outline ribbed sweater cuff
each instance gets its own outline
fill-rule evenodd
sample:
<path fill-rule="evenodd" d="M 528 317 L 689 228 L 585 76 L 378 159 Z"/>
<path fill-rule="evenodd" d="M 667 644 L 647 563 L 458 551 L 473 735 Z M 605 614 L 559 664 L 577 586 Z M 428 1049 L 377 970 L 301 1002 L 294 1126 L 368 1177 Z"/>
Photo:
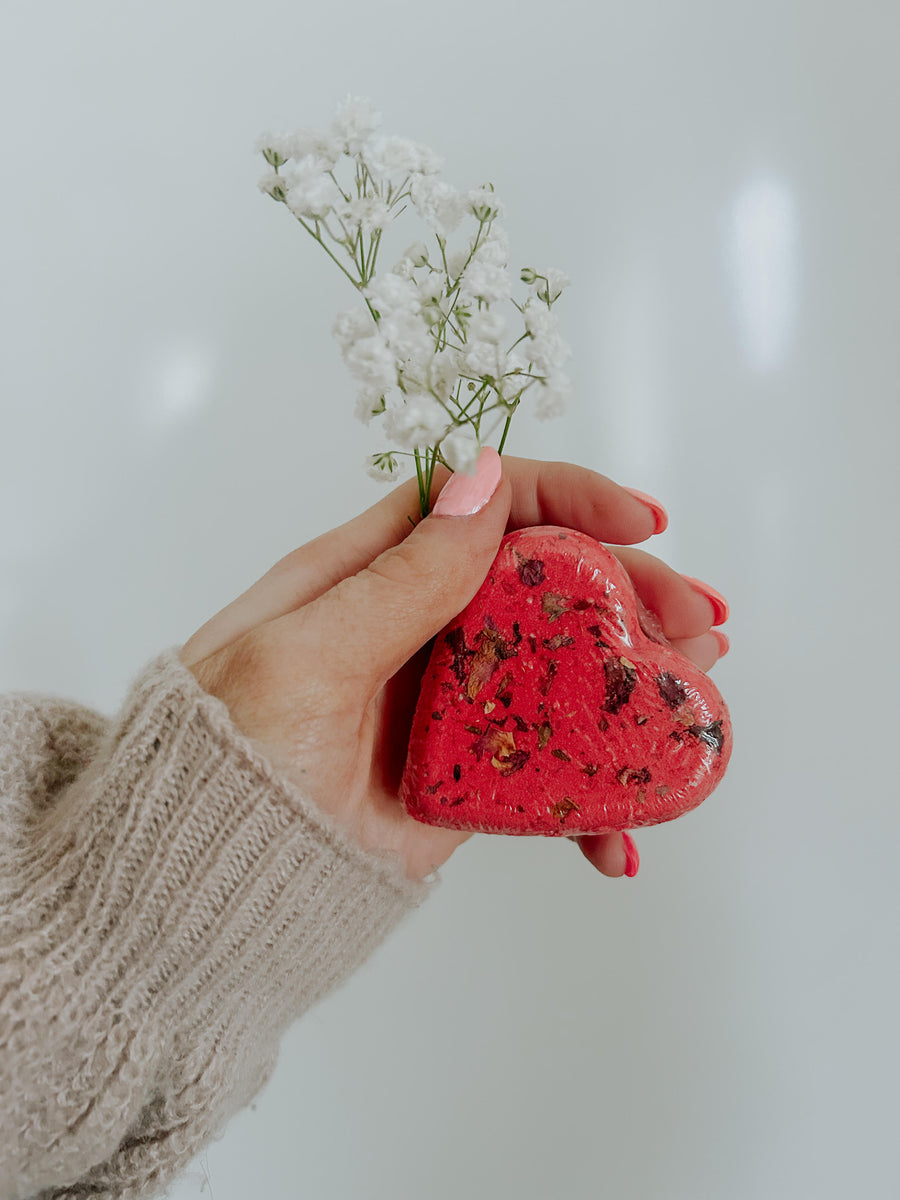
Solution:
<path fill-rule="evenodd" d="M 14 953 L 24 986 L 7 996 L 12 1107 L 0 1126 L 13 1132 L 11 1176 L 27 1196 L 39 1187 L 87 1177 L 96 1195 L 136 1194 L 186 1161 L 262 1086 L 286 1026 L 363 962 L 401 918 L 428 895 L 432 885 L 409 881 L 398 859 L 365 851 L 301 795 L 235 727 L 224 704 L 204 692 L 172 648 L 154 659 L 135 682 L 120 713 L 91 749 L 95 755 L 35 822 L 32 838 L 11 849 L 25 894 L 17 909 L 23 923 Z M 54 736 L 64 741 L 69 716 L 61 705 Z"/>
<path fill-rule="evenodd" d="M 256 1008 L 262 1000 L 261 985 L 266 981 L 270 1011 L 259 1018 L 278 1023 L 303 1010 L 358 965 L 405 913 L 424 899 L 430 887 L 407 879 L 399 857 L 369 853 L 311 803 L 236 729 L 224 704 L 203 691 L 172 648 L 156 658 L 140 676 L 128 696 L 103 779 L 108 803 L 102 807 L 118 824 L 103 831 L 117 840 L 102 887 L 108 918 L 119 925 L 124 910 L 140 911 L 140 921 L 126 921 L 113 955 L 118 973 L 126 962 L 142 962 L 134 994 L 168 1000 L 181 1023 L 192 1012 L 199 1021 L 245 990 Z M 291 981 L 288 995 L 279 995 L 299 966 L 303 978 Z"/>

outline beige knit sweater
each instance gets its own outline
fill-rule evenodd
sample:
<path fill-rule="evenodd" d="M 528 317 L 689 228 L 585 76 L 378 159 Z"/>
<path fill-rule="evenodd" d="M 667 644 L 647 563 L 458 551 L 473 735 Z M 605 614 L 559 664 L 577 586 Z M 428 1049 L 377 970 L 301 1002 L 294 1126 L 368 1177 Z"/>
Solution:
<path fill-rule="evenodd" d="M 432 886 L 408 881 L 399 861 L 365 852 L 303 798 L 235 728 L 224 705 L 204 692 L 172 648 L 153 660 L 134 683 L 119 715 L 110 720 L 73 702 L 30 694 L 0 695 L 0 1197 L 149 1197 L 157 1193 L 263 1086 L 275 1065 L 280 1039 L 288 1025 L 360 964 Z"/>

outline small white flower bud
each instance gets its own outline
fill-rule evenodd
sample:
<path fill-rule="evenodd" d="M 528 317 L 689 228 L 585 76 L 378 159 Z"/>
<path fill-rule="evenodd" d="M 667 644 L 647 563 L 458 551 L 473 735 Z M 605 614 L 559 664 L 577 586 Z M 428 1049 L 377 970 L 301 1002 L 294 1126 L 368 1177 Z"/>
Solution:
<path fill-rule="evenodd" d="M 405 450 L 427 447 L 439 441 L 452 423 L 452 419 L 439 402 L 429 395 L 413 395 L 407 397 L 405 403 L 398 407 L 390 409 L 385 415 L 384 427 L 385 435 Z"/>
<path fill-rule="evenodd" d="M 488 184 L 481 187 L 469 190 L 466 195 L 466 201 L 469 211 L 480 221 L 486 222 L 495 219 L 503 213 L 503 206 L 496 194 L 492 184 Z"/>
<path fill-rule="evenodd" d="M 293 135 L 289 134 L 266 132 L 256 139 L 255 147 L 273 168 L 281 166 L 291 158 L 293 153 Z"/>
<path fill-rule="evenodd" d="M 332 134 L 347 155 L 355 155 L 365 148 L 374 132 L 381 125 L 381 114 L 376 111 L 370 100 L 349 95 L 337 106 L 332 123 Z"/>
<path fill-rule="evenodd" d="M 474 474 L 475 467 L 481 447 L 476 439 L 469 433 L 457 427 L 443 439 L 440 449 L 445 460 L 452 471 Z"/>
<path fill-rule="evenodd" d="M 348 347 L 344 354 L 344 360 L 353 375 L 362 383 L 374 388 L 388 389 L 396 384 L 396 364 L 393 354 L 380 336 L 370 336 L 357 341 Z"/>
<path fill-rule="evenodd" d="M 485 342 L 497 344 L 503 339 L 506 329 L 506 323 L 502 314 L 489 310 L 485 310 L 475 313 L 468 324 L 467 333 L 468 339 L 473 342 Z"/>
<path fill-rule="evenodd" d="M 390 452 L 383 452 L 367 456 L 365 463 L 368 475 L 379 482 L 392 482 L 400 478 L 405 472 L 405 460 L 401 460 L 394 454 Z"/>
<path fill-rule="evenodd" d="M 549 374 L 537 384 L 535 416 L 540 420 L 547 420 L 560 415 L 565 411 L 572 392 L 572 383 L 568 376 L 559 370 Z"/>
<path fill-rule="evenodd" d="M 287 193 L 287 183 L 285 178 L 278 174 L 275 170 L 271 170 L 263 175 L 258 182 L 259 190 L 269 195 L 278 201 L 284 201 Z"/>
<path fill-rule="evenodd" d="M 465 300 L 479 299 L 489 304 L 508 300 L 512 292 L 512 281 L 507 268 L 480 261 L 473 261 L 465 272 L 460 285 L 460 296 Z"/>
<path fill-rule="evenodd" d="M 374 417 L 384 412 L 386 407 L 385 397 L 381 389 L 366 387 L 361 389 L 357 396 L 354 416 L 368 426 Z"/>
<path fill-rule="evenodd" d="M 441 159 L 429 148 L 404 138 L 391 136 L 377 138 L 365 151 L 365 161 L 372 175 L 379 180 L 394 176 L 402 177 L 414 174 L 427 175 L 434 175 L 439 173 L 443 164 Z"/>
<path fill-rule="evenodd" d="M 410 193 L 413 204 L 419 214 L 435 231 L 440 236 L 445 238 L 457 228 L 465 210 L 465 201 L 461 194 L 453 187 L 432 176 L 417 176 L 410 186 Z"/>

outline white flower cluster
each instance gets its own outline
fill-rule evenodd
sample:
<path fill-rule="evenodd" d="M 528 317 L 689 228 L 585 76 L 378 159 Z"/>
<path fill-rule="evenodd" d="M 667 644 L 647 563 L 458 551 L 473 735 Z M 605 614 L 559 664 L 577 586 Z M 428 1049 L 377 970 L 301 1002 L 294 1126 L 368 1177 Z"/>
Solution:
<path fill-rule="evenodd" d="M 381 118 L 369 102 L 349 95 L 337 108 L 329 132 L 301 129 L 287 135 L 265 134 L 257 144 L 270 168 L 259 181 L 259 188 L 286 206 L 357 287 L 365 305 L 338 315 L 333 329 L 347 366 L 360 385 L 355 415 L 367 423 L 380 416 L 384 433 L 397 449 L 368 456 L 368 472 L 377 479 L 397 479 L 404 461 L 415 458 L 424 515 L 433 467 L 438 460 L 453 470 L 472 471 L 480 448 L 503 421 L 502 449 L 512 416 L 526 391 L 532 390 L 539 419 L 562 413 L 572 385 L 563 369 L 570 353 L 552 307 L 570 281 L 560 270 L 524 268 L 518 277 L 529 289 L 522 303 L 515 300 L 507 237 L 497 222 L 504 209 L 491 184 L 461 192 L 440 178 L 441 160 L 428 148 L 406 139 L 378 134 Z M 376 261 L 384 229 L 410 204 L 435 237 L 434 252 L 421 241 L 411 244 L 389 272 L 376 275 Z M 515 307 L 525 329 L 515 338 L 508 332 L 506 312 Z M 458 247 L 451 250 L 447 240 L 468 220 Z"/>

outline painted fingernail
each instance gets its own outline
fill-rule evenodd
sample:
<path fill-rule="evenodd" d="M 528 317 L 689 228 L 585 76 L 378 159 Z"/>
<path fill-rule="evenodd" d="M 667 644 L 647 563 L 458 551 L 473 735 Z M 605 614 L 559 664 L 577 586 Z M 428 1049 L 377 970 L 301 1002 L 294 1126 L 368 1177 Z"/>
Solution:
<path fill-rule="evenodd" d="M 698 579 L 684 575 L 683 577 L 701 594 L 709 600 L 713 607 L 714 613 L 713 625 L 723 624 L 729 617 L 729 607 L 727 602 L 721 594 L 704 582 Z"/>
<path fill-rule="evenodd" d="M 719 643 L 719 658 L 724 657 L 728 652 L 730 648 L 730 642 L 728 638 L 723 632 L 715 629 L 711 631 Z"/>
<path fill-rule="evenodd" d="M 663 532 L 668 526 L 668 515 L 665 509 L 660 502 L 653 497 L 638 490 L 626 487 L 624 490 L 649 508 L 653 514 L 656 523 L 655 534 Z"/>
<path fill-rule="evenodd" d="M 628 877 L 633 877 L 637 874 L 639 867 L 639 854 L 635 843 L 628 833 L 623 832 L 622 836 L 626 855 L 626 860 L 625 875 Z"/>
<path fill-rule="evenodd" d="M 502 475 L 501 457 L 492 446 L 484 446 L 479 453 L 474 476 L 458 471 L 453 473 L 443 487 L 432 509 L 433 514 L 439 516 L 456 516 L 473 515 L 486 505 L 496 490 Z"/>

